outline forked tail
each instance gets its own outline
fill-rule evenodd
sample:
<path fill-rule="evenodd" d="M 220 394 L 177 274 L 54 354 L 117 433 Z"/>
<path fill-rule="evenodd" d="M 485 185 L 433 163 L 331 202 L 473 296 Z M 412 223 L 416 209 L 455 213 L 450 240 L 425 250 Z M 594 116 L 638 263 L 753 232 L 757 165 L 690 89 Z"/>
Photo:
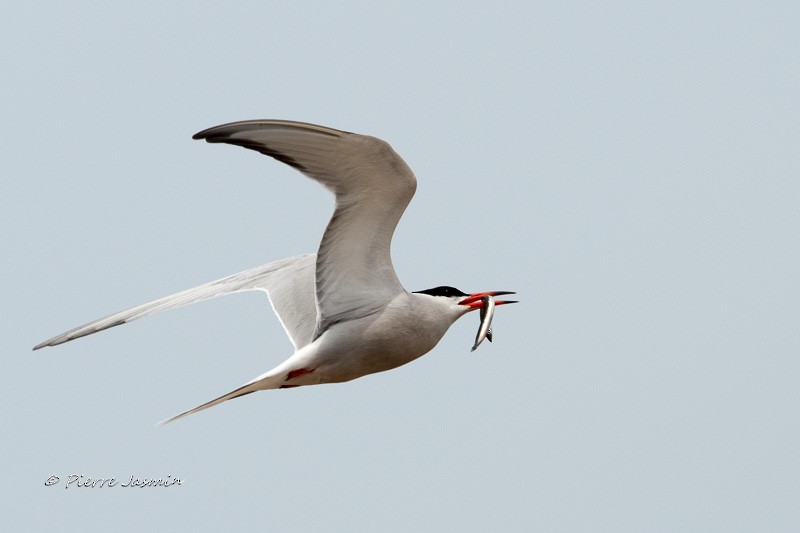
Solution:
<path fill-rule="evenodd" d="M 229 400 L 236 398 L 261 390 L 277 389 L 284 385 L 286 378 L 285 372 L 279 367 L 258 377 L 244 385 L 230 392 L 187 411 L 181 413 L 173 417 L 158 423 L 157 425 L 163 425 L 214 406 Z"/>

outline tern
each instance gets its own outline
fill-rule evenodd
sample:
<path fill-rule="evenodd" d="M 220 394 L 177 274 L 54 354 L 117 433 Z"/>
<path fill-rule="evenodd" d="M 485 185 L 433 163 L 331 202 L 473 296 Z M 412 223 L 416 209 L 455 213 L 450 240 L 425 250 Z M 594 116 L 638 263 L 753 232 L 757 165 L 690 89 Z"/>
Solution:
<path fill-rule="evenodd" d="M 223 295 L 252 290 L 264 290 L 295 350 L 283 363 L 230 392 L 164 421 L 170 422 L 252 392 L 317 384 L 344 382 L 404 365 L 431 351 L 456 320 L 471 311 L 491 306 L 517 302 L 487 298 L 514 293 L 494 290 L 468 294 L 447 285 L 408 293 L 399 282 L 391 261 L 390 248 L 393 231 L 416 190 L 416 177 L 404 161 L 385 140 L 307 123 L 283 120 L 250 120 L 216 126 L 195 134 L 193 138 L 245 147 L 271 157 L 294 168 L 322 185 L 335 195 L 335 210 L 323 234 L 317 253 L 296 256 L 263 265 L 119 312 L 76 328 L 36 345 L 33 350 L 60 344 L 150 315 Z M 479 335 L 486 336 L 489 327 L 482 325 Z"/>

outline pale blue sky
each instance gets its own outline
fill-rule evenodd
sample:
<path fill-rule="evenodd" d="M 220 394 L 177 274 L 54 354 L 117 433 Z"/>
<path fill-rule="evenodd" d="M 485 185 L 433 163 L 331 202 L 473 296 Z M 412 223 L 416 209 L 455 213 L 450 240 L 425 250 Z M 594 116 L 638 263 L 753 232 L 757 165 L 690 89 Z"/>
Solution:
<path fill-rule="evenodd" d="M 196 2 L 120 4 L 27 2 L 4 8 L 0 23 L 3 117 L 2 139 L 5 367 L 3 385 L 4 526 L 84 531 L 93 524 L 124 531 L 257 528 L 279 531 L 795 531 L 800 529 L 800 298 L 800 105 L 800 10 L 791 2 L 684 2 L 354 3 Z M 461 319 L 432 353 L 403 368 L 345 384 L 258 393 L 158 429 L 153 423 L 230 390 L 281 361 L 292 350 L 263 295 L 239 295 L 175 311 L 33 354 L 31 346 L 70 327 L 127 307 L 265 262 L 315 249 L 333 205 L 327 193 L 289 168 L 246 150 L 191 141 L 192 133 L 220 123 L 253 117 L 301 120 L 383 137 L 404 157 L 419 178 L 418 192 L 396 232 L 393 254 L 398 274 L 409 291 L 448 283 L 466 290 L 516 289 L 523 304 L 497 310 L 494 341 L 469 354 L 478 319 Z M 48 475 L 178 476 L 184 485 L 154 489 L 44 487 Z"/>

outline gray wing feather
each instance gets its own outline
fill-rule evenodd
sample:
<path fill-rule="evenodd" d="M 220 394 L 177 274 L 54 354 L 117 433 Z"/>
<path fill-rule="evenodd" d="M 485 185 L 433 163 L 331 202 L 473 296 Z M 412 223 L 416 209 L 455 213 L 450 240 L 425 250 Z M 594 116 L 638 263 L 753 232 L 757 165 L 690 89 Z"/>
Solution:
<path fill-rule="evenodd" d="M 255 150 L 293 167 L 323 185 L 336 196 L 336 209 L 326 229 L 317 254 L 316 271 L 316 292 L 318 315 L 317 333 L 321 334 L 333 323 L 370 314 L 382 308 L 393 298 L 404 290 L 395 273 L 390 256 L 391 239 L 395 228 L 416 189 L 416 179 L 407 165 L 387 143 L 376 138 L 309 124 L 277 120 L 257 120 L 227 124 L 204 130 L 193 137 L 213 143 L 227 143 Z"/>
<path fill-rule="evenodd" d="M 315 253 L 287 258 L 257 267 L 168 296 L 138 306 L 80 326 L 34 346 L 34 350 L 49 346 L 54 346 L 159 312 L 176 308 L 232 293 L 254 290 L 266 291 L 275 312 L 296 350 L 301 348 L 312 341 L 317 320 L 314 293 L 314 282 L 316 258 Z"/>

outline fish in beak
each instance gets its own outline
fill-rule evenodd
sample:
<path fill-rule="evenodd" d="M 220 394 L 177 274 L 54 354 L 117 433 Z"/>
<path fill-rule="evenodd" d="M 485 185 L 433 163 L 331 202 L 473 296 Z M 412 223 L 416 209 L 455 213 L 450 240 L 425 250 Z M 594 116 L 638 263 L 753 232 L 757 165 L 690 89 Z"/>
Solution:
<path fill-rule="evenodd" d="M 515 292 L 507 291 L 493 291 L 489 292 L 473 293 L 458 303 L 464 305 L 470 308 L 470 310 L 480 309 L 480 324 L 473 347 L 470 351 L 475 351 L 485 338 L 492 342 L 492 333 L 491 324 L 496 306 L 513 303 L 518 303 L 517 301 L 501 300 L 495 300 L 494 296 L 513 294 Z"/>

